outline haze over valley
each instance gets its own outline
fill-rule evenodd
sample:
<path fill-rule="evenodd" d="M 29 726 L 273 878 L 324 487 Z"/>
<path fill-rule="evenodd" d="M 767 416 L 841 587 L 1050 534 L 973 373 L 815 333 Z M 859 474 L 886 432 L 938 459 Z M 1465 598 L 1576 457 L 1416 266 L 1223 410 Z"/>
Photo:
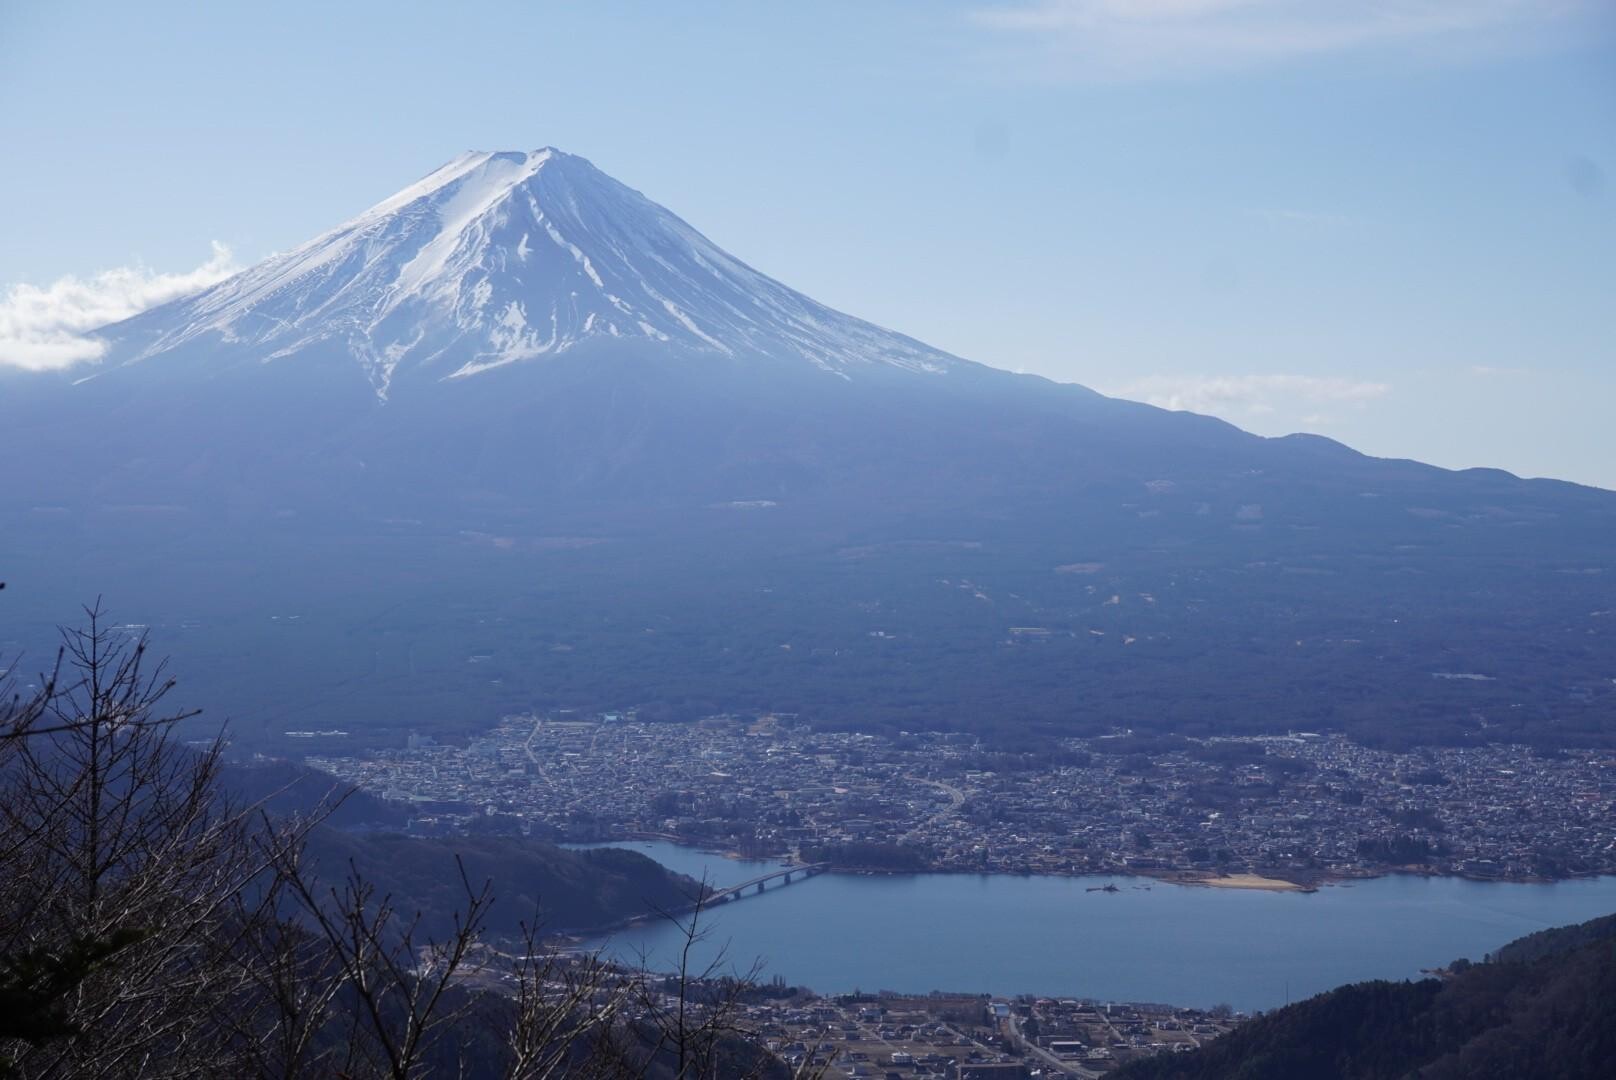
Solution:
<path fill-rule="evenodd" d="M 7 375 L 0 450 L 28 462 L 3 512 L 16 546 L 15 643 L 38 647 L 62 612 L 112 578 L 117 611 L 158 629 L 205 699 L 230 700 L 236 741 L 284 751 L 286 730 L 316 728 L 392 745 L 410 731 L 444 735 L 517 708 L 642 709 L 680 719 L 733 710 L 788 712 L 830 727 L 967 729 L 989 738 L 1099 734 L 1129 728 L 1198 734 L 1339 730 L 1382 742 L 1605 744 L 1616 687 L 1608 663 L 1616 495 L 1575 485 L 1374 459 L 1317 436 L 1262 439 L 1205 416 L 1170 412 L 963 360 L 823 306 L 729 257 L 677 217 L 570 154 L 469 153 L 296 250 L 98 332 L 107 352 L 88 369 Z"/>

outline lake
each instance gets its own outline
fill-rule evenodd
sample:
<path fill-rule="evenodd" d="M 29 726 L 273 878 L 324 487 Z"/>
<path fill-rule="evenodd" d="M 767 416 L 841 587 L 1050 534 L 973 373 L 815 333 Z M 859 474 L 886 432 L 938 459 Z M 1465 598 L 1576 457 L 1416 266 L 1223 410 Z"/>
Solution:
<path fill-rule="evenodd" d="M 761 958 L 765 974 L 824 993 L 886 989 L 907 992 L 938 990 L 1057 996 L 1209 1006 L 1223 1002 L 1242 1010 L 1273 1008 L 1347 982 L 1376 978 L 1406 979 L 1462 956 L 1474 959 L 1525 933 L 1616 912 L 1616 876 L 1550 884 L 1489 883 L 1398 875 L 1334 886 L 1307 894 L 1182 887 L 1139 878 L 926 874 L 908 876 L 823 874 L 716 908 L 707 916 L 711 934 L 701 953 L 704 961 L 722 946 L 740 969 Z M 723 885 L 747 880 L 781 864 L 730 859 L 662 842 L 610 844 L 641 852 L 673 869 Z M 648 951 L 653 966 L 671 965 L 679 933 L 666 923 L 621 930 L 603 943 L 608 952 L 629 959 Z M 1112 882 L 1118 893 L 1085 891 Z"/>

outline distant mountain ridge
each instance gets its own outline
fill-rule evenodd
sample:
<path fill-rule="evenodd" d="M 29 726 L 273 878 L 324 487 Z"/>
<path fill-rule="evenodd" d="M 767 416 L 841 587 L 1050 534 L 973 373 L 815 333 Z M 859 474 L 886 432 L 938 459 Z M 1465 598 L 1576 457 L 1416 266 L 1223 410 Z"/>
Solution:
<path fill-rule="evenodd" d="M 316 752 L 485 727 L 509 711 L 636 707 L 670 718 L 771 709 L 842 727 L 960 729 L 1011 740 L 1134 729 L 1206 734 L 1333 729 L 1371 740 L 1616 745 L 1616 492 L 1372 458 L 1315 435 L 1262 439 L 1213 418 L 1164 410 L 963 360 L 819 304 L 725 254 L 683 221 L 578 158 L 551 150 L 463 156 L 347 223 L 202 292 L 105 328 L 106 359 L 68 374 L 0 373 L 0 458 L 12 464 L 0 510 L 0 556 L 16 621 L 0 646 L 45 648 L 81 601 L 102 593 L 119 616 L 149 625 L 200 703 L 235 718 L 240 741 Z M 342 733 L 291 741 L 288 730 Z"/>

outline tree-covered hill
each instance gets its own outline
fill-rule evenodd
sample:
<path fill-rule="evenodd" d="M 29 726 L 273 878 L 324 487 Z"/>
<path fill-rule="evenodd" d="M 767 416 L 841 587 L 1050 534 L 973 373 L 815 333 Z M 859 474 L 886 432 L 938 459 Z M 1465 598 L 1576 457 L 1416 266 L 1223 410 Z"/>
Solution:
<path fill-rule="evenodd" d="M 492 834 L 456 837 L 424 837 L 403 834 L 410 818 L 408 807 L 357 789 L 328 774 L 290 761 L 231 764 L 220 772 L 221 784 L 234 801 L 258 807 L 278 820 L 309 816 L 321 820 L 308 836 L 308 857 L 328 882 L 337 882 L 354 870 L 406 915 L 420 914 L 423 932 L 442 934 L 451 929 L 454 914 L 465 906 L 467 885 L 475 890 L 487 885 L 492 898 L 487 929 L 495 935 L 513 935 L 536 920 L 542 932 L 595 929 L 637 916 L 682 909 L 699 890 L 699 882 L 669 871 L 642 854 L 624 849 L 573 851 L 521 836 Z M 455 858 L 466 869 L 463 882 Z"/>
<path fill-rule="evenodd" d="M 392 833 L 353 834 L 320 827 L 308 837 L 308 855 L 326 880 L 340 879 L 351 863 L 380 895 L 390 895 L 401 914 L 412 917 L 419 911 L 421 932 L 440 935 L 452 929 L 454 915 L 466 906 L 466 883 L 478 890 L 487 882 L 492 898 L 486 928 L 493 936 L 514 934 L 537 918 L 543 932 L 600 928 L 636 916 L 684 909 L 700 889 L 698 882 L 670 871 L 640 853 L 624 849 L 573 851 L 528 838 L 499 836 L 415 837 Z M 463 883 L 456 862 L 457 856 L 466 873 Z"/>
<path fill-rule="evenodd" d="M 1529 1076 L 1546 1080 L 1592 1080 L 1610 1076 L 1616 1057 L 1616 1025 L 1610 1018 L 1616 1002 L 1616 915 L 1579 925 L 1541 932 L 1505 946 L 1487 963 L 1464 965 L 1449 978 L 1397 983 L 1380 981 L 1345 986 L 1257 1019 L 1196 1052 L 1134 1063 L 1114 1075 L 1127 1080 L 1368 1080 L 1506 1080 Z"/>

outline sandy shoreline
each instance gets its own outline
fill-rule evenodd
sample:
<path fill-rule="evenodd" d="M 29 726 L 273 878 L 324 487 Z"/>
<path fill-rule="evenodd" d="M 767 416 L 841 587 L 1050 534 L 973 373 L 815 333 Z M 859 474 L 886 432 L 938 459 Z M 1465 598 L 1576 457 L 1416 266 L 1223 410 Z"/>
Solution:
<path fill-rule="evenodd" d="M 1303 891 L 1305 887 L 1287 880 L 1263 877 L 1255 874 L 1236 874 L 1218 878 L 1206 878 L 1199 883 L 1210 887 L 1244 889 L 1256 889 L 1278 891 Z"/>
<path fill-rule="evenodd" d="M 1159 879 L 1170 883 L 1190 886 L 1250 890 L 1293 892 L 1316 892 L 1316 887 L 1303 885 L 1292 881 L 1246 873 L 1218 876 L 1165 876 Z"/>

